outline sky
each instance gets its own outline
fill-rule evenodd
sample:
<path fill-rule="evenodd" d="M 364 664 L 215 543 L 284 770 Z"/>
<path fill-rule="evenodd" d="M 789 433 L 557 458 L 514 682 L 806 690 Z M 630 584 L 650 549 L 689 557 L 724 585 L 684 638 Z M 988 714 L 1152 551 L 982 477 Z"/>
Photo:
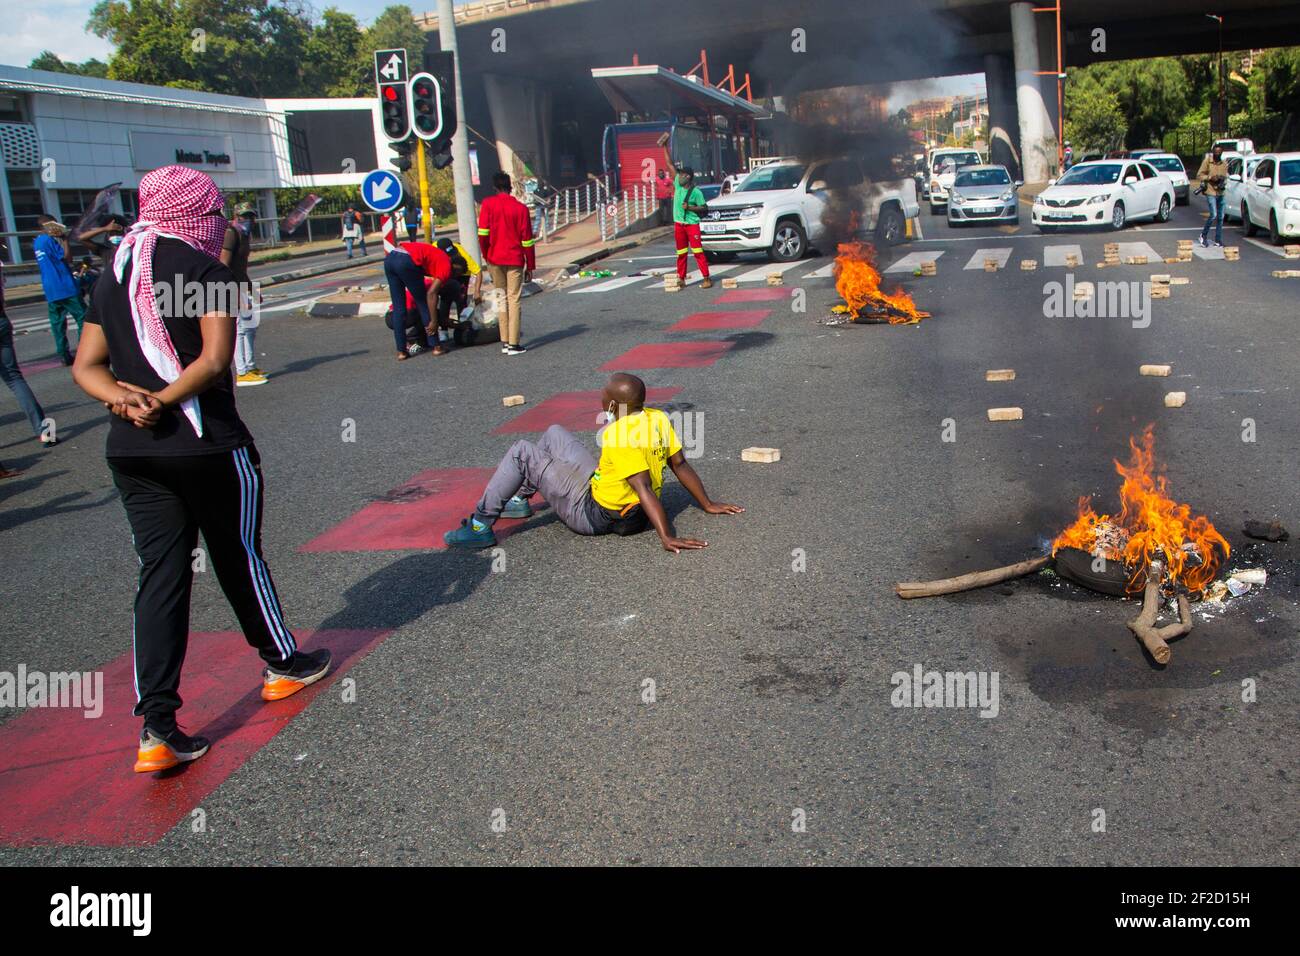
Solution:
<path fill-rule="evenodd" d="M 96 0 L 41 0 L 40 3 L 5 3 L 6 42 L 0 52 L 0 63 L 24 67 L 43 50 L 50 49 L 65 60 L 82 61 L 91 58 L 106 60 L 112 49 L 107 42 L 85 31 L 83 27 Z M 357 17 L 362 23 L 369 23 L 394 0 L 311 0 L 320 11 L 329 6 L 334 6 Z M 435 9 L 437 0 L 407 0 L 407 4 L 415 13 Z M 468 0 L 453 0 L 458 5 Z"/>

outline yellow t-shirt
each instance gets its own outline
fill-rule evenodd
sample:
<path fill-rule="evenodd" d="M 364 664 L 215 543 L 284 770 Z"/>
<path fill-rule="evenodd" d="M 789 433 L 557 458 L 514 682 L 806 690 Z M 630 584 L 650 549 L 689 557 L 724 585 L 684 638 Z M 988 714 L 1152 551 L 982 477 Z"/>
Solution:
<path fill-rule="evenodd" d="M 453 241 L 453 245 L 459 253 L 466 263 L 470 277 L 480 274 L 481 268 L 478 263 L 460 243 Z"/>
<path fill-rule="evenodd" d="M 640 501 L 627 479 L 641 472 L 648 472 L 653 493 L 659 496 L 663 481 L 663 473 L 669 459 L 680 451 L 682 446 L 667 415 L 655 408 L 645 408 L 640 412 L 622 417 L 602 430 L 599 436 L 601 453 L 597 469 L 590 480 L 593 500 L 603 508 L 619 511 Z"/>

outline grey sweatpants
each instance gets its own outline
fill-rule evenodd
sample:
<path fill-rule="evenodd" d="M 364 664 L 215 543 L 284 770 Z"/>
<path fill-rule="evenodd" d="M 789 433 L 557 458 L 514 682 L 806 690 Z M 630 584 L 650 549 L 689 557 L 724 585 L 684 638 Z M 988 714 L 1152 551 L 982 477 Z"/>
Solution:
<path fill-rule="evenodd" d="M 590 479 L 596 468 L 596 459 L 581 440 L 559 425 L 551 425 L 538 441 L 520 440 L 513 444 L 497 468 L 475 510 L 475 517 L 484 524 L 493 524 L 510 498 L 517 494 L 525 498 L 539 491 L 563 523 L 574 532 L 585 535 L 597 534 L 588 511 L 590 504 Z"/>

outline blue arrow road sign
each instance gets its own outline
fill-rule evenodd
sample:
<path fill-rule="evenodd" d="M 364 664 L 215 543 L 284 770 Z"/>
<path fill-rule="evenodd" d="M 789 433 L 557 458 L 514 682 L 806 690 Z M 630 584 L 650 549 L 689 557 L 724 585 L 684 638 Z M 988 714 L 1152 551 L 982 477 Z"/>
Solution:
<path fill-rule="evenodd" d="M 361 189 L 363 201 L 374 211 L 380 213 L 389 213 L 399 207 L 403 199 L 403 189 L 400 177 L 391 171 L 379 169 L 368 173 L 363 181 Z"/>

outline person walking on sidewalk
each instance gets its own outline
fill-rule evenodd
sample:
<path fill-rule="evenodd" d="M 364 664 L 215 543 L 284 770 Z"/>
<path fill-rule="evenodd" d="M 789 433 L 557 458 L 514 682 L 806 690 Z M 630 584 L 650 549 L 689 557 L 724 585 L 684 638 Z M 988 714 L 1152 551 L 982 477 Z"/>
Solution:
<path fill-rule="evenodd" d="M 496 193 L 481 203 L 478 232 L 482 253 L 496 288 L 505 290 L 506 298 L 504 313 L 499 323 L 503 354 L 518 355 L 527 351 L 520 343 L 521 329 L 521 298 L 523 283 L 531 281 L 536 266 L 533 234 L 528 209 L 511 194 L 511 178 L 506 172 L 499 172 L 492 177 Z"/>
<path fill-rule="evenodd" d="M 223 241 L 220 260 L 234 275 L 238 284 L 238 310 L 234 359 L 237 388 L 264 384 L 269 380 L 257 365 L 255 346 L 255 334 L 261 320 L 253 297 L 256 293 L 248 274 L 248 262 L 251 249 L 251 233 L 256 221 L 256 208 L 252 203 L 244 202 L 235 209 L 235 217 L 228 224 Z"/>
<path fill-rule="evenodd" d="M 112 271 L 96 286 L 73 373 L 77 386 L 112 411 L 106 451 L 108 464 L 128 518 L 139 563 L 133 633 L 136 715 L 144 719 L 134 771 L 157 772 L 203 756 L 210 741 L 181 731 L 175 716 L 183 703 L 178 689 L 188 640 L 193 556 L 200 531 L 220 584 L 248 641 L 263 659 L 261 696 L 268 701 L 282 699 L 321 679 L 331 666 L 329 650 L 301 651 L 287 625 L 261 546 L 263 492 L 260 458 L 252 437 L 237 412 L 230 370 L 236 329 L 227 301 L 236 277 L 218 261 L 227 227 L 221 193 L 211 176 L 174 164 L 145 174 L 139 185 L 140 219 L 120 244 Z M 202 301 L 190 294 L 159 295 L 155 280 L 203 289 Z"/>
<path fill-rule="evenodd" d="M 14 395 L 27 418 L 34 435 L 38 438 L 43 446 L 53 446 L 56 442 L 56 436 L 52 433 L 46 435 L 44 427 L 45 413 L 22 374 L 15 351 L 12 327 L 5 310 L 3 264 L 0 264 L 0 376 Z"/>
<path fill-rule="evenodd" d="M 670 134 L 664 133 L 657 144 L 665 148 L 664 155 L 667 166 L 674 178 L 673 215 L 678 277 L 685 283 L 688 271 L 688 253 L 694 255 L 702 275 L 701 288 L 707 289 L 712 287 L 707 258 L 703 248 L 699 223 L 701 214 L 708 211 L 702 192 L 695 186 L 693 170 L 689 167 L 677 168 L 673 163 L 666 147 Z"/>
<path fill-rule="evenodd" d="M 64 365 L 72 365 L 74 353 L 69 346 L 67 336 L 67 317 L 71 316 L 76 324 L 79 338 L 83 327 L 85 309 L 78 295 L 78 285 L 71 271 L 71 255 L 66 239 L 67 229 L 52 217 L 42 214 L 37 221 L 45 233 L 35 238 L 34 251 L 39 267 L 43 290 L 47 301 L 48 317 L 56 351 Z"/>
<path fill-rule="evenodd" d="M 361 217 L 352 204 L 348 204 L 346 210 L 341 214 L 342 232 L 348 259 L 353 258 L 353 242 L 359 240 L 360 246 L 360 253 L 364 258 L 367 254 L 365 235 Z"/>
<path fill-rule="evenodd" d="M 1197 178 L 1201 188 L 1207 199 L 1209 214 L 1198 241 L 1200 246 L 1204 247 L 1208 246 L 1208 237 L 1211 226 L 1215 227 L 1215 237 L 1214 244 L 1221 247 L 1225 197 L 1224 193 L 1228 174 L 1227 165 L 1222 159 L 1223 147 L 1216 144 L 1211 153 L 1204 158 L 1197 173 Z"/>

